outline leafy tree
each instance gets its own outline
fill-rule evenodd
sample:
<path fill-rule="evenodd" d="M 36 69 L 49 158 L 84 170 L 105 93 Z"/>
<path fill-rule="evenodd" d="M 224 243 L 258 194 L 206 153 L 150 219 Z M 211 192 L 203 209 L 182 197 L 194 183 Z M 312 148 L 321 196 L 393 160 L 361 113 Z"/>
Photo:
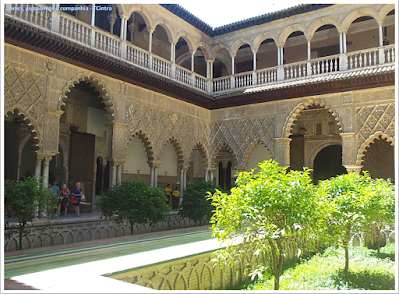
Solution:
<path fill-rule="evenodd" d="M 369 184 L 370 192 L 369 202 L 370 209 L 366 211 L 366 220 L 364 226 L 366 228 L 373 230 L 377 233 L 377 251 L 379 257 L 381 245 L 380 241 L 380 233 L 384 231 L 386 225 L 391 226 L 395 221 L 395 189 L 393 184 L 389 180 L 379 179 L 371 179 L 367 173 L 365 173 L 365 177 Z"/>
<path fill-rule="evenodd" d="M 318 206 L 309 174 L 309 168 L 302 171 L 291 171 L 287 173 L 286 168 L 281 168 L 273 159 L 259 164 L 259 172 L 240 172 L 236 181 L 236 188 L 231 189 L 231 195 L 218 191 L 211 196 L 215 208 L 215 212 L 211 219 L 213 235 L 227 244 L 226 248 L 217 252 L 214 260 L 225 264 L 238 262 L 242 253 L 249 247 L 257 254 L 262 253 L 269 257 L 270 263 L 265 266 L 259 265 L 253 274 L 261 275 L 264 270 L 268 274 L 272 273 L 274 277 L 274 289 L 279 290 L 279 281 L 286 252 L 284 244 L 291 242 L 301 246 L 304 239 L 308 240 L 316 237 L 313 230 L 318 218 L 318 213 L 323 213 Z M 235 240 L 239 240 L 240 246 L 234 246 Z"/>
<path fill-rule="evenodd" d="M 126 220 L 131 224 L 131 233 L 133 236 L 133 225 L 136 223 L 145 223 L 149 222 L 152 225 L 166 218 L 165 212 L 168 212 L 170 209 L 166 203 L 166 197 L 162 191 L 158 188 L 154 188 L 148 184 L 141 181 L 127 181 L 113 186 L 104 193 L 97 202 L 96 205 L 102 212 L 105 217 L 120 223 Z"/>
<path fill-rule="evenodd" d="M 195 221 L 200 221 L 206 216 L 211 217 L 213 208 L 211 200 L 207 198 L 207 192 L 210 192 L 211 194 L 215 193 L 218 186 L 212 181 L 198 181 L 188 185 L 184 191 L 184 196 L 179 214 L 179 215 L 183 217 L 187 217 Z"/>
<path fill-rule="evenodd" d="M 372 200 L 377 190 L 370 185 L 370 179 L 366 176 L 361 176 L 355 173 L 350 173 L 337 176 L 324 181 L 319 181 L 318 188 L 320 195 L 325 195 L 325 206 L 331 209 L 329 213 L 325 215 L 324 221 L 326 222 L 326 236 L 328 241 L 336 245 L 343 247 L 345 254 L 345 268 L 344 270 L 346 282 L 349 278 L 349 250 L 348 248 L 351 236 L 351 232 L 356 231 L 360 231 L 367 223 L 374 214 L 374 209 Z"/>
<path fill-rule="evenodd" d="M 51 211 L 57 211 L 57 201 L 47 189 L 42 187 L 40 182 L 34 179 L 34 177 L 29 177 L 15 183 L 8 180 L 5 181 L 4 191 L 5 199 L 5 205 L 11 209 L 14 217 L 17 221 L 17 225 L 11 225 L 7 222 L 5 222 L 5 228 L 7 231 L 4 236 L 9 239 L 14 233 L 18 233 L 19 237 L 19 249 L 22 250 L 22 238 L 28 233 L 26 229 L 27 224 L 35 219 L 44 219 L 44 217 L 37 211 L 46 207 Z M 52 213 L 52 218 L 57 217 L 57 213 Z"/>

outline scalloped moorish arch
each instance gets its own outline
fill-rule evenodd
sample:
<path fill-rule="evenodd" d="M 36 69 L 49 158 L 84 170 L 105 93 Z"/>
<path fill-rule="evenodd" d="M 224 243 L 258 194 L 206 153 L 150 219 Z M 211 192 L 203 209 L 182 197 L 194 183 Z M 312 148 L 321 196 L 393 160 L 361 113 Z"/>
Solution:
<path fill-rule="evenodd" d="M 148 161 L 152 161 L 154 160 L 153 153 L 153 149 L 152 145 L 149 140 L 147 136 L 141 131 L 137 131 L 130 137 L 126 143 L 126 149 L 128 149 L 128 145 L 129 145 L 131 140 L 136 136 L 144 143 L 148 160 Z"/>
<path fill-rule="evenodd" d="M 247 169 L 247 166 L 248 162 L 253 150 L 259 145 L 261 145 L 265 147 L 270 153 L 272 156 L 273 158 L 273 153 L 267 145 L 259 139 L 255 139 L 249 146 L 245 154 L 244 155 L 243 164 Z"/>
<path fill-rule="evenodd" d="M 6 118 L 12 116 L 16 117 L 17 118 L 17 122 L 21 124 L 25 124 L 30 132 L 31 136 L 29 139 L 33 139 L 33 145 L 34 149 L 39 150 L 42 143 L 40 139 L 40 133 L 36 128 L 36 127 L 30 122 L 34 120 L 27 114 L 21 113 L 19 108 L 18 108 L 14 106 L 5 110 L 4 113 Z"/>
<path fill-rule="evenodd" d="M 285 122 L 283 127 L 282 138 L 289 138 L 290 135 L 292 135 L 293 125 L 296 118 L 302 111 L 312 105 L 318 106 L 326 109 L 334 116 L 338 126 L 340 126 L 339 130 L 342 131 L 342 127 L 339 115 L 333 107 L 332 109 L 331 105 L 330 105 L 323 101 L 319 99 L 317 99 L 311 98 L 307 100 L 298 104 L 291 112 L 287 118 Z"/>
<path fill-rule="evenodd" d="M 165 147 L 168 142 L 171 142 L 177 154 L 177 163 L 178 165 L 182 165 L 184 163 L 184 159 L 182 147 L 181 146 L 177 139 L 173 137 L 171 137 L 163 144 L 161 148 L 160 153 L 158 156 L 159 158 L 157 159 L 160 159 L 162 154 Z"/>
<path fill-rule="evenodd" d="M 193 149 L 191 150 L 190 155 L 187 161 L 191 158 L 191 156 L 193 153 L 194 149 L 198 148 L 201 154 L 203 167 L 206 168 L 208 165 L 208 155 L 207 151 L 204 146 L 201 142 L 199 142 L 195 144 Z"/>
<path fill-rule="evenodd" d="M 238 161 L 236 153 L 233 150 L 226 142 L 224 142 L 221 144 L 215 149 L 211 158 L 211 162 L 212 168 L 216 168 L 217 162 L 217 157 L 222 149 L 224 148 L 231 152 L 232 156 L 232 168 L 238 166 Z"/>
<path fill-rule="evenodd" d="M 85 73 L 80 73 L 68 81 L 66 85 L 63 89 L 61 94 L 59 97 L 59 101 L 57 106 L 58 110 L 63 110 L 65 103 L 65 99 L 67 99 L 67 93 L 71 92 L 71 88 L 75 87 L 75 85 L 82 82 L 89 83 L 90 87 L 94 87 L 95 91 L 99 92 L 99 97 L 102 98 L 102 101 L 105 105 L 105 109 L 107 113 L 107 119 L 110 121 L 114 121 L 115 111 L 113 100 L 109 94 L 109 90 L 107 89 L 105 84 L 94 74 L 90 72 L 83 72 Z"/>
<path fill-rule="evenodd" d="M 365 157 L 366 148 L 370 147 L 370 144 L 374 142 L 375 140 L 380 138 L 387 141 L 389 143 L 393 146 L 395 145 L 395 138 L 388 135 L 380 131 L 378 131 L 372 135 L 366 140 L 363 143 L 360 147 L 357 154 L 357 159 L 356 163 L 357 165 L 361 165 L 364 160 L 363 159 L 364 155 Z"/>

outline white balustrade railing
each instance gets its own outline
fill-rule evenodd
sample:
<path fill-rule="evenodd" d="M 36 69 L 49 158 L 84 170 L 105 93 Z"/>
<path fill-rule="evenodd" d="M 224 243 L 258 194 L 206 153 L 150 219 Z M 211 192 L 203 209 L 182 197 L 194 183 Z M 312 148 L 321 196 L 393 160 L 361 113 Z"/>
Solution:
<path fill-rule="evenodd" d="M 12 4 L 9 9 L 6 13 L 32 24 L 36 25 L 43 28 L 50 29 L 52 12 L 52 7 L 48 5 L 48 10 L 44 10 L 47 6 L 43 5 L 25 4 Z"/>
<path fill-rule="evenodd" d="M 235 88 L 239 88 L 253 85 L 253 77 L 252 72 L 246 72 L 244 73 L 237 74 L 234 76 L 235 82 Z"/>
<path fill-rule="evenodd" d="M 126 56 L 127 60 L 133 63 L 142 67 L 148 68 L 149 60 L 149 53 L 146 51 L 131 44 L 127 44 L 127 52 Z"/>
<path fill-rule="evenodd" d="M 213 92 L 223 91 L 231 89 L 231 80 L 230 76 L 226 77 L 222 77 L 213 79 Z"/>
<path fill-rule="evenodd" d="M 118 57 L 120 56 L 121 42 L 120 38 L 107 32 L 96 30 L 95 33 L 95 37 L 94 46 L 92 45 L 93 47 L 110 54 Z"/>
<path fill-rule="evenodd" d="M 277 67 L 273 67 L 275 68 L 269 68 L 258 70 L 257 71 L 257 84 L 263 84 L 271 82 L 277 81 Z"/>
<path fill-rule="evenodd" d="M 179 81 L 207 92 L 218 92 L 255 85 L 265 84 L 281 80 L 298 78 L 308 76 L 355 69 L 395 62 L 395 44 L 320 58 L 292 64 L 283 65 L 283 76 L 279 76 L 278 67 L 260 69 L 255 72 L 247 72 L 225 77 L 216 78 L 209 80 L 178 65 L 174 65 L 175 70 L 172 74 L 172 66 L 171 62 L 126 42 L 122 43 L 120 37 L 85 23 L 68 14 L 56 11 L 50 6 L 27 4 L 6 4 L 5 14 L 19 21 L 47 30 L 84 45 L 104 52 L 113 56 L 122 58 L 136 65 L 153 70 L 161 75 L 174 78 Z M 121 48 L 126 48 L 126 52 L 121 53 Z M 60 22 L 55 24 L 51 21 Z"/>
<path fill-rule="evenodd" d="M 205 77 L 195 74 L 195 87 L 204 91 L 208 91 L 207 79 Z"/>
<path fill-rule="evenodd" d="M 152 69 L 157 72 L 165 76 L 171 77 L 171 62 L 154 55 L 152 55 Z"/>
<path fill-rule="evenodd" d="M 60 33 L 69 39 L 71 39 L 87 45 L 91 45 L 91 35 L 92 31 L 91 26 L 81 21 L 67 17 L 64 16 L 66 15 L 61 15 L 60 18 L 60 25 L 59 29 Z"/>
<path fill-rule="evenodd" d="M 284 79 L 291 79 L 296 78 L 303 77 L 307 75 L 307 62 L 302 62 L 300 63 L 296 63 L 292 64 L 284 65 Z"/>
<path fill-rule="evenodd" d="M 395 61 L 395 45 L 388 45 L 383 48 L 384 52 L 384 62 L 387 63 L 394 63 Z"/>
<path fill-rule="evenodd" d="M 379 64 L 378 59 L 378 48 L 372 48 L 374 49 L 370 49 L 359 51 L 347 53 L 347 66 L 348 70 L 351 69 L 362 68 Z"/>
<path fill-rule="evenodd" d="M 176 80 L 177 80 L 184 83 L 188 85 L 191 85 L 192 83 L 192 72 L 184 68 L 177 65 L 176 66 L 176 75 L 175 73 Z"/>
<path fill-rule="evenodd" d="M 339 55 L 334 55 L 332 56 L 324 57 L 316 59 L 312 59 L 311 62 L 311 73 L 312 75 L 323 74 L 325 73 L 339 71 Z"/>

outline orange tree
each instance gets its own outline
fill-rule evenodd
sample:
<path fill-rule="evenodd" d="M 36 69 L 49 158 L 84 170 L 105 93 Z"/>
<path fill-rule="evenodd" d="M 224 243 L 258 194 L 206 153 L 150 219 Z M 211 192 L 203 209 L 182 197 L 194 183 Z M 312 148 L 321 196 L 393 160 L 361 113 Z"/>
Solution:
<path fill-rule="evenodd" d="M 222 265 L 240 262 L 240 258 L 249 247 L 256 254 L 263 253 L 269 260 L 268 264 L 257 264 L 256 268 L 252 275 L 274 274 L 274 289 L 279 290 L 279 281 L 287 248 L 284 243 L 296 244 L 299 248 L 305 244 L 300 241 L 305 239 L 309 240 L 318 238 L 316 233 L 320 218 L 325 212 L 325 208 L 317 199 L 312 182 L 309 176 L 309 168 L 302 171 L 286 171 L 286 168 L 281 168 L 273 159 L 259 164 L 259 172 L 240 172 L 236 181 L 236 187 L 231 189 L 231 195 L 218 191 L 210 197 L 215 207 L 214 214 L 211 219 L 213 234 L 217 239 L 228 244 L 226 248 L 216 252 L 213 259 Z M 240 240 L 240 246 L 234 246 L 234 239 Z M 312 242 L 307 242 L 308 246 Z"/>
<path fill-rule="evenodd" d="M 349 278 L 349 243 L 353 232 L 367 231 L 371 227 L 376 227 L 380 229 L 382 225 L 394 221 L 394 188 L 392 184 L 384 180 L 372 180 L 367 173 L 361 176 L 355 173 L 349 173 L 319 182 L 318 189 L 319 194 L 324 196 L 325 207 L 329 207 L 329 211 L 322 220 L 325 224 L 325 236 L 327 241 L 343 248 L 345 252 L 345 263 L 344 272 L 346 282 Z"/>

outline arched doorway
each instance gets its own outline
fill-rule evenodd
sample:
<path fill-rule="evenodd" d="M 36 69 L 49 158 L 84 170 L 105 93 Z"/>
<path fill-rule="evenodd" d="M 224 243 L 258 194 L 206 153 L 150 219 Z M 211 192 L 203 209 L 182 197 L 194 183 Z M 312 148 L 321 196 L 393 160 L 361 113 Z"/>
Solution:
<path fill-rule="evenodd" d="M 338 175 L 347 173 L 346 169 L 342 165 L 342 145 L 331 145 L 326 147 L 319 151 L 314 160 L 313 169 L 314 170 L 313 175 L 313 180 L 316 185 L 319 180 L 324 180 Z"/>
<path fill-rule="evenodd" d="M 393 183 L 395 179 L 394 172 L 394 147 L 389 143 L 385 140 L 379 138 L 372 142 L 366 150 L 362 165 L 363 165 L 362 171 L 369 171 L 371 178 L 382 178 L 386 179 L 390 178 Z"/>
<path fill-rule="evenodd" d="M 64 140 L 68 142 L 69 146 L 68 156 L 69 182 L 68 189 L 74 190 L 76 182 L 80 182 L 83 189 L 87 205 L 81 206 L 81 212 L 86 212 L 91 211 L 94 206 L 96 187 L 102 185 L 104 190 L 109 187 L 107 184 L 98 182 L 96 176 L 98 172 L 97 157 L 106 158 L 106 135 L 107 129 L 105 125 L 107 121 L 107 114 L 106 107 L 102 100 L 99 92 L 95 89 L 95 85 L 88 82 L 82 82 L 70 88 L 70 92 L 66 94 L 65 104 L 63 107 L 64 112 L 60 119 L 60 128 L 69 132 L 63 132 Z"/>

